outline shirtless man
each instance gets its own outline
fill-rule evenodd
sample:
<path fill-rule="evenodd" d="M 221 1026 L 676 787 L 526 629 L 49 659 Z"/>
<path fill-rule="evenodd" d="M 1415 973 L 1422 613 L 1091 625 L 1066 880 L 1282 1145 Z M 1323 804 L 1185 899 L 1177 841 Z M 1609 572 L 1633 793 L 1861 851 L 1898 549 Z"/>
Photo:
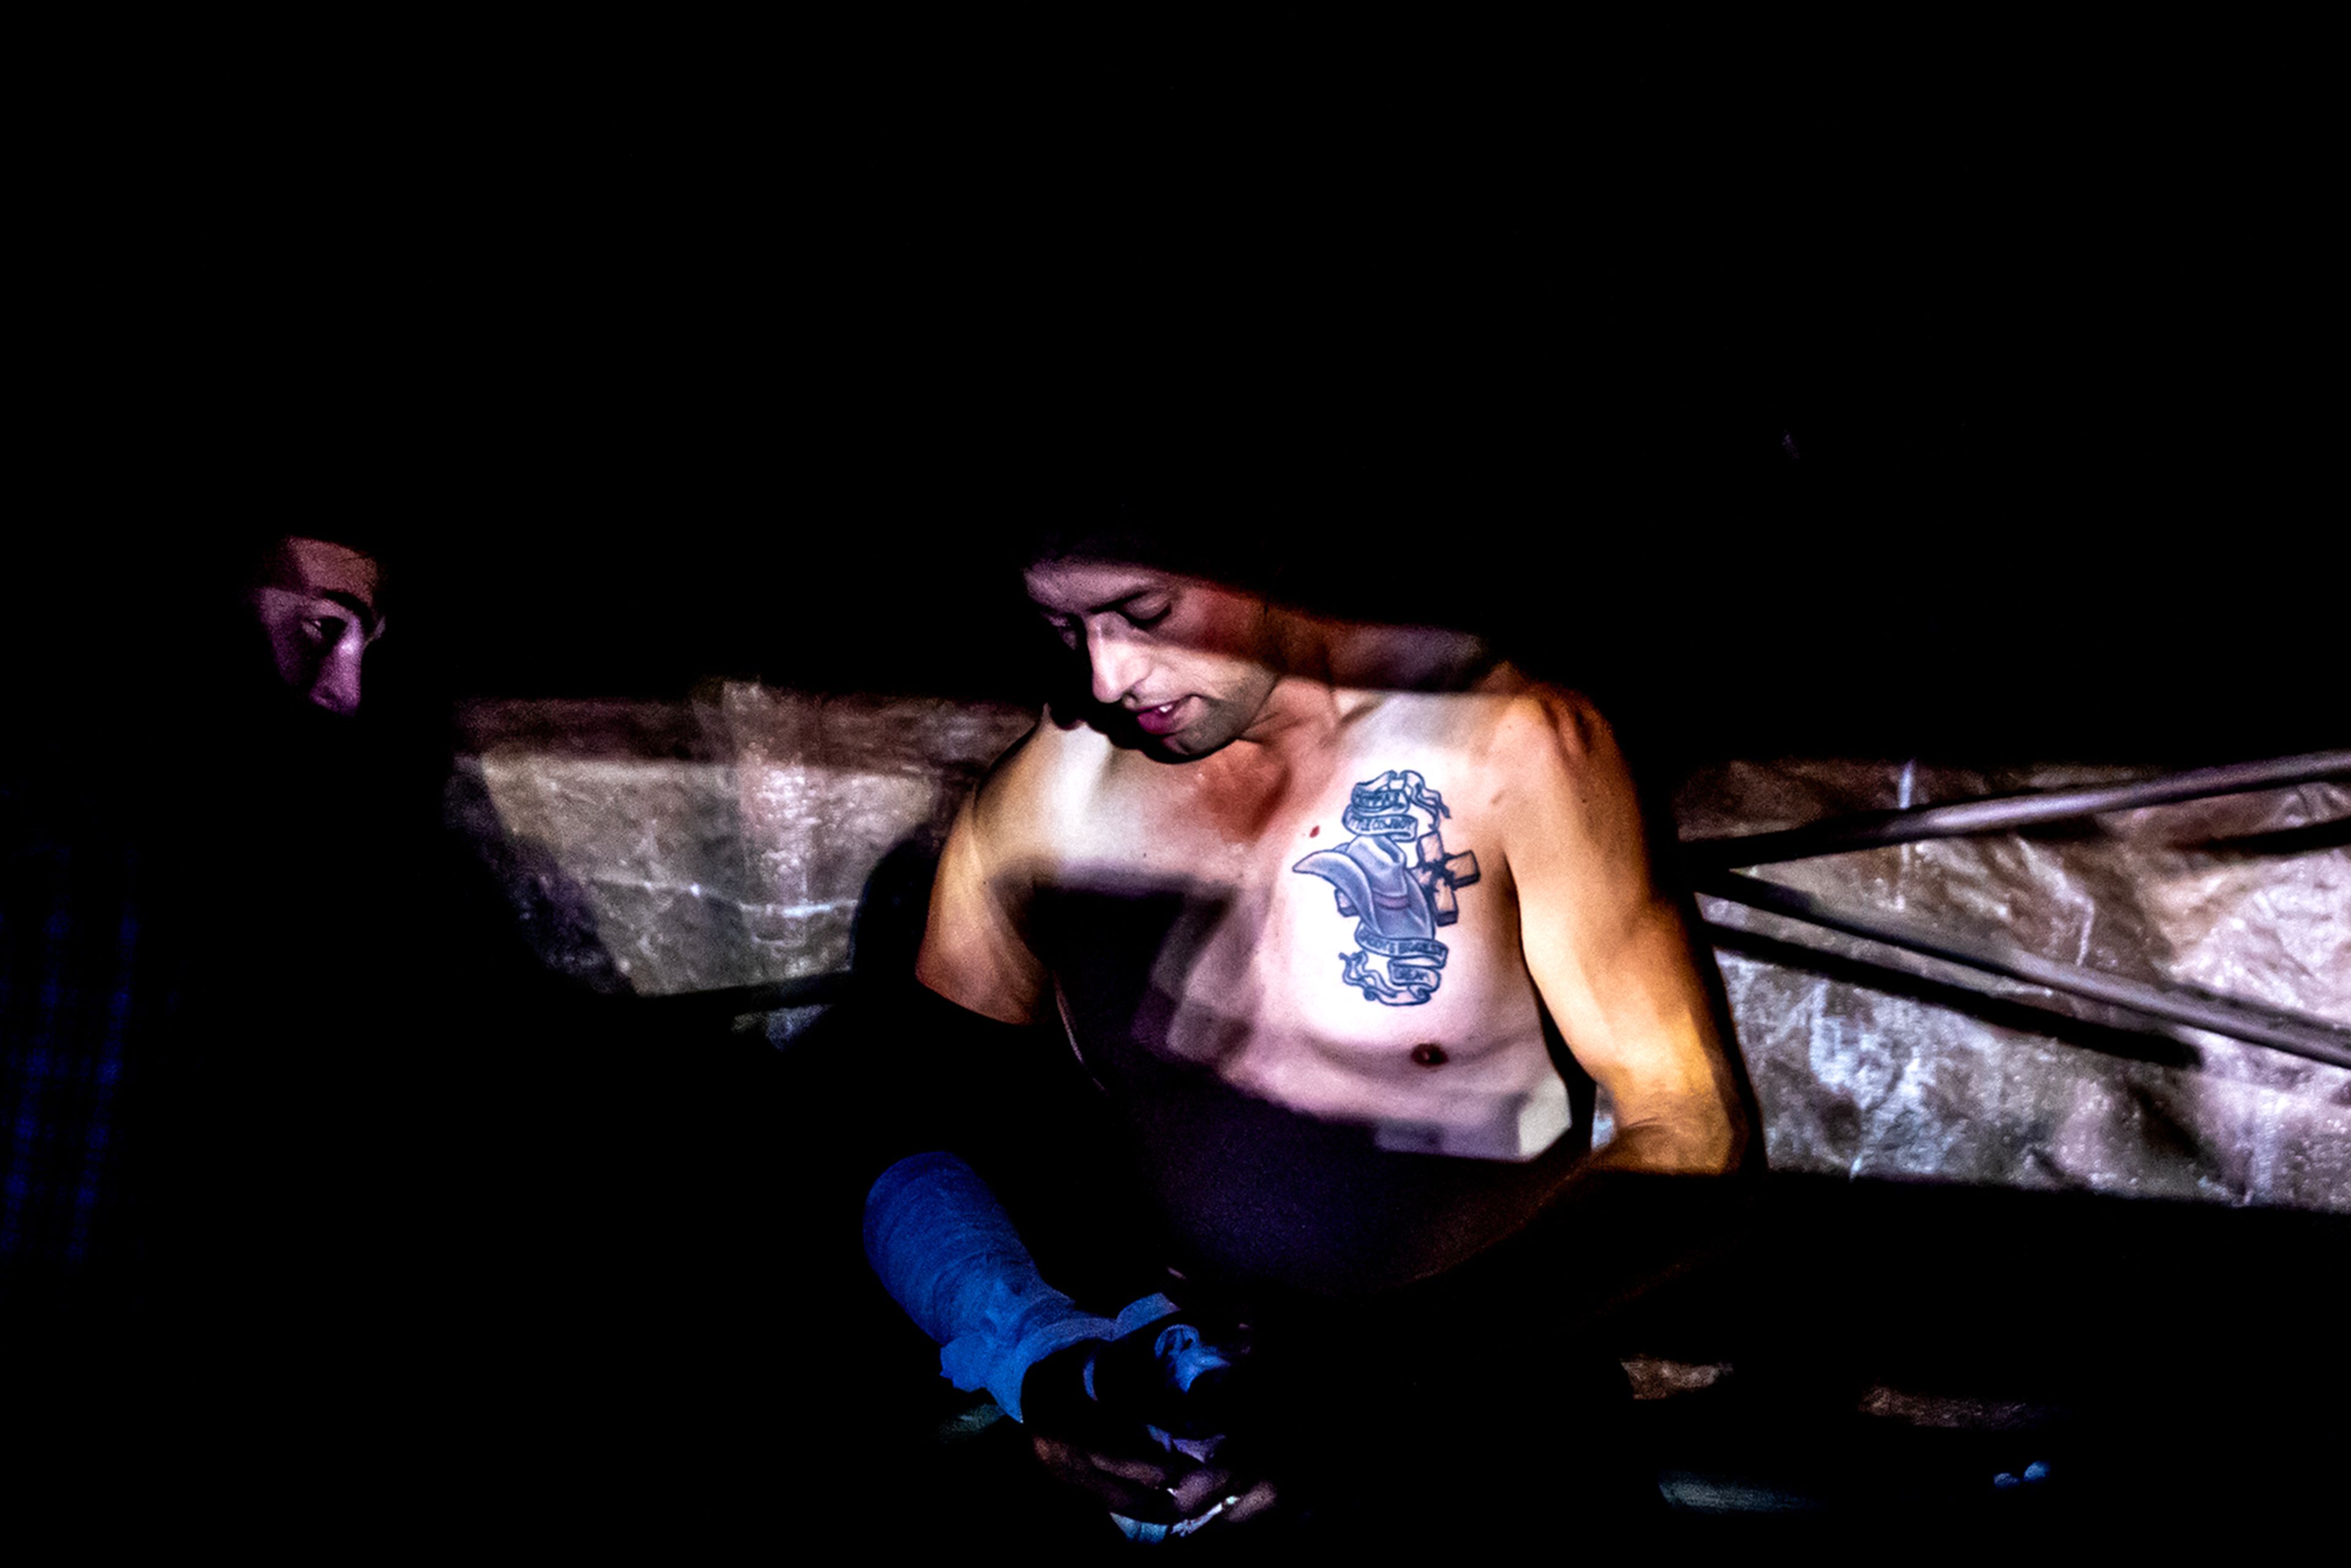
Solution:
<path fill-rule="evenodd" d="M 1708 1176 L 1738 1167 L 1749 1136 L 1741 1093 L 1677 906 L 1652 883 L 1632 783 L 1605 726 L 1585 700 L 1480 660 L 1462 640 L 1335 622 L 1158 564 L 1127 540 L 1070 543 L 1026 571 L 1029 599 L 1090 671 L 1094 712 L 1051 713 L 999 763 L 958 818 L 945 850 L 916 974 L 924 985 L 968 1011 L 1008 1024 L 1059 1022 L 1119 1121 L 1176 1275 L 1247 1315 L 1348 1316 L 1364 1304 L 1414 1301 L 1608 1171 Z M 985 1192 L 899 1181 L 875 1186 L 868 1247 L 892 1291 L 946 1346 L 948 1372 L 1021 1412 L 1047 1467 L 1134 1518 L 1233 1517 L 1271 1499 L 1223 1465 L 1044 1428 L 1083 1410 L 1069 1395 L 1099 1343 L 1153 1316 L 1152 1308 L 1062 1324 L 1042 1282 L 977 1284 L 950 1245 L 890 1247 L 893 1214 L 908 1237 Z M 1407 1321 L 1418 1341 L 1541 1334 L 1541 1306 L 1488 1293 Z M 1592 1082 L 1608 1092 L 1614 1134 L 1588 1155 Z"/>

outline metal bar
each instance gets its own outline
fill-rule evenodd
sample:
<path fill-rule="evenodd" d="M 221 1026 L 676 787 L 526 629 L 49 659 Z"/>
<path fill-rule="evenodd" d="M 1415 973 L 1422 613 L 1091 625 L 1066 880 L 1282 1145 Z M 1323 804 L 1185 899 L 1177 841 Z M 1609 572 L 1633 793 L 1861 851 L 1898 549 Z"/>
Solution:
<path fill-rule="evenodd" d="M 1751 866 L 1931 839 L 2001 831 L 2105 812 L 2213 796 L 2293 786 L 2351 774 L 2351 748 L 2189 770 L 2136 781 L 1841 816 L 1792 829 L 1750 835 L 1690 841 L 1680 846 L 1686 862 L 1694 868 Z"/>
<path fill-rule="evenodd" d="M 852 974 L 846 969 L 776 981 L 706 990 L 632 997 L 632 1005 L 668 1017 L 700 1016 L 727 1017 L 793 1007 L 832 1004 L 846 998 L 854 989 Z"/>
<path fill-rule="evenodd" d="M 2000 943 L 1956 937 L 1878 913 L 1849 910 L 1797 889 L 1735 873 L 1719 871 L 1698 881 L 1697 890 L 1727 900 L 1915 952 L 2262 1045 L 2333 1065 L 2351 1067 L 2351 1031 L 2328 1022 L 2172 983 L 2150 983 L 2106 974 L 2053 960 Z"/>
<path fill-rule="evenodd" d="M 1816 927 L 1804 926 L 1802 936 L 1771 934 L 1761 925 L 1703 918 L 1698 924 L 1717 952 L 1735 952 L 1772 966 L 1908 998 L 1929 1007 L 1968 1012 L 1986 1021 L 2136 1059 L 2180 1065 L 2193 1062 L 2193 1051 L 2159 1020 L 2122 1009 L 2103 1009 L 2107 1016 L 2090 1018 L 2062 1009 L 2059 998 L 2038 988 L 2022 989 L 2003 985 L 2000 977 L 1907 954 L 1899 949 L 1850 952 L 1831 945 L 1836 935 Z M 2114 1036 L 2130 1037 L 2128 1046 L 2115 1042 Z M 1883 944 L 1858 945 L 1874 950 Z"/>

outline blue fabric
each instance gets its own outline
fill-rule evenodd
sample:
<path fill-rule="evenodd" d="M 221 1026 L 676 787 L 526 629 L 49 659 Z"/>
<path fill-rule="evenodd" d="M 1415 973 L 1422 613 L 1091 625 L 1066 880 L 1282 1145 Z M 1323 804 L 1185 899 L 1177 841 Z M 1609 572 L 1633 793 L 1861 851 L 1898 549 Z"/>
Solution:
<path fill-rule="evenodd" d="M 904 1159 L 883 1173 L 868 1194 L 863 1229 L 866 1255 L 884 1286 L 919 1327 L 941 1345 L 941 1371 L 960 1389 L 987 1391 L 1009 1416 L 1021 1418 L 1020 1391 L 1028 1368 L 1049 1354 L 1086 1339 L 1112 1339 L 1173 1309 L 1162 1296 L 1132 1302 L 1115 1320 L 1083 1311 L 1071 1298 L 1047 1284 L 992 1190 L 962 1159 L 946 1153 L 928 1153 Z"/>
<path fill-rule="evenodd" d="M 165 1005 L 139 894 L 140 860 L 124 844 L 96 836 L 37 831 L 20 819 L 1 822 L 0 953 L 0 1301 L 70 1288 L 91 1270 L 123 1264 L 121 1096 L 134 1036 Z"/>

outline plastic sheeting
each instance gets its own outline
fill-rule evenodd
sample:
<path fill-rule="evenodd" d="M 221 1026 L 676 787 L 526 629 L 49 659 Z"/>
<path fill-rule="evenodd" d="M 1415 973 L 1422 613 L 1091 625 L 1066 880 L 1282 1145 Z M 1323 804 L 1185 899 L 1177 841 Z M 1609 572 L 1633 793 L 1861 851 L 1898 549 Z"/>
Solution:
<path fill-rule="evenodd" d="M 818 697 L 730 681 L 693 702 L 476 702 L 460 716 L 473 755 L 461 758 L 448 800 L 452 824 L 480 844 L 544 964 L 605 989 L 672 995 L 801 978 L 845 970 L 877 866 L 904 848 L 926 862 L 980 772 L 1034 721 L 1012 709 L 922 698 Z"/>
<path fill-rule="evenodd" d="M 1755 1084 L 1774 1168 L 2351 1211 L 2351 1071 L 2182 1027 L 2169 1026 L 1706 897 L 1701 913 L 1729 930 L 1718 949 L 1741 1050 Z M 2011 833 L 1934 841 L 1761 867 L 1756 874 L 1837 901 L 2135 978 L 2179 980 L 2340 1023 L 2351 1022 L 2351 852 L 2325 825 L 2351 816 L 2351 789 L 2325 783 L 2139 810 Z M 2135 777 L 2150 770 L 2056 768 L 1987 773 L 1906 763 L 1798 760 L 1731 764 L 1685 781 L 1675 802 L 1685 839 L 1768 831 L 1836 814 Z"/>

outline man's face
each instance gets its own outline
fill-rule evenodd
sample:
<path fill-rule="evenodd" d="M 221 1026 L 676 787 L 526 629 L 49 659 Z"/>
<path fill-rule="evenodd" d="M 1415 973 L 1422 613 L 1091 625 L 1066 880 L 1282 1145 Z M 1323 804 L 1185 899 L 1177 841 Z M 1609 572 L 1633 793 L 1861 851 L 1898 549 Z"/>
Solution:
<path fill-rule="evenodd" d="M 1086 656 L 1095 700 L 1123 709 L 1159 748 L 1180 758 L 1204 756 L 1238 737 L 1259 715 L 1279 677 L 1272 612 L 1260 598 L 1212 582 L 1153 568 L 1058 559 L 1034 565 L 1024 574 L 1029 596 L 1068 646 Z"/>
<path fill-rule="evenodd" d="M 248 598 L 268 642 L 278 676 L 287 689 L 314 706 L 338 714 L 354 714 L 360 706 L 361 663 L 367 649 L 383 631 L 376 606 L 381 570 L 373 558 L 344 546 L 306 537 L 283 539 Z"/>

